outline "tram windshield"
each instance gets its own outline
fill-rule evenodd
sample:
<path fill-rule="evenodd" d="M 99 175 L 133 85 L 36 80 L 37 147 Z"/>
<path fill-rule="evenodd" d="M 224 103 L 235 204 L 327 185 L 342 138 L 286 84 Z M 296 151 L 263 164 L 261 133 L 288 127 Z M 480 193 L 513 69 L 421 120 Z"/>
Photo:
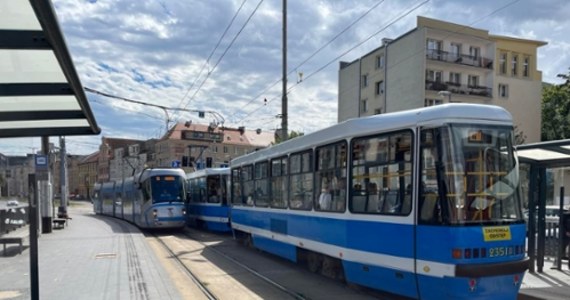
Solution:
<path fill-rule="evenodd" d="M 182 177 L 178 176 L 167 175 L 165 176 L 155 176 L 151 177 L 151 184 L 152 198 L 154 203 L 167 202 L 180 202 L 184 201 L 184 181 Z"/>
<path fill-rule="evenodd" d="M 438 128 L 421 130 L 421 161 L 420 212 L 419 210 L 420 222 L 426 223 L 455 224 L 497 224 L 522 220 L 520 204 L 518 163 L 513 148 L 513 130 L 509 127 L 474 125 L 461 125 L 455 124 Z"/>

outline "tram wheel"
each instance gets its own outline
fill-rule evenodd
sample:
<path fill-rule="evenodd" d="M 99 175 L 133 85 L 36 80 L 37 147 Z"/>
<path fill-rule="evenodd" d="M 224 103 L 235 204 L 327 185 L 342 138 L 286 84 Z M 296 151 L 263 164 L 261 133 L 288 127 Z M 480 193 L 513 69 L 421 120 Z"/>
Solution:
<path fill-rule="evenodd" d="M 320 255 L 312 252 L 309 252 L 307 256 L 307 264 L 310 271 L 314 273 L 318 273 L 321 271 L 322 265 L 322 259 Z"/>
<path fill-rule="evenodd" d="M 253 242 L 253 240 L 251 234 L 247 234 L 245 238 L 244 239 L 244 245 L 249 248 L 253 248 L 254 247 Z"/>

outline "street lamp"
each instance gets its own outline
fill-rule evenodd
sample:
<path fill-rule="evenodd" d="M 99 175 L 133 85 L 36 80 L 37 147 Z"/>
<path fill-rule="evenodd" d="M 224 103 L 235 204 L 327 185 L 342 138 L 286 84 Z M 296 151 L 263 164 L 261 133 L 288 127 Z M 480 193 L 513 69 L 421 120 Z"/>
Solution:
<path fill-rule="evenodd" d="M 439 91 L 438 94 L 443 100 L 444 103 L 446 101 L 445 97 L 447 97 L 447 103 L 451 103 L 451 92 L 449 91 L 443 90 L 445 91 Z"/>

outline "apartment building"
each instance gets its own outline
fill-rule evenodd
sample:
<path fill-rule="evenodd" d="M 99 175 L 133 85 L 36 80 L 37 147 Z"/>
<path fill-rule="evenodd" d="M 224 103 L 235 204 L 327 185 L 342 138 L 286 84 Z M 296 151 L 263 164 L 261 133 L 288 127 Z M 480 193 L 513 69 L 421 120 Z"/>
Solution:
<path fill-rule="evenodd" d="M 80 161 L 77 164 L 77 174 L 78 185 L 76 193 L 78 195 L 80 195 L 88 199 L 92 192 L 93 185 L 97 182 L 98 163 L 99 151 L 98 151 L 86 156 Z"/>
<path fill-rule="evenodd" d="M 248 130 L 244 128 L 238 128 L 220 127 L 202 124 L 192 124 L 178 123 L 161 139 L 156 142 L 155 149 L 154 164 L 158 167 L 170 167 L 175 162 L 179 162 L 180 166 L 188 172 L 193 170 L 193 166 L 210 167 L 215 167 L 228 166 L 231 159 L 269 146 L 274 142 L 274 132 L 264 132 L 257 130 Z"/>
<path fill-rule="evenodd" d="M 485 30 L 418 16 L 417 27 L 395 39 L 383 39 L 380 47 L 351 62 L 341 62 L 339 73 L 338 122 L 351 118 L 404 110 L 450 102 L 460 102 L 499 105 L 512 113 L 518 131 L 524 135 L 526 143 L 540 141 L 541 113 L 541 94 L 542 74 L 537 68 L 537 49 L 546 44 L 544 42 L 490 34 Z"/>

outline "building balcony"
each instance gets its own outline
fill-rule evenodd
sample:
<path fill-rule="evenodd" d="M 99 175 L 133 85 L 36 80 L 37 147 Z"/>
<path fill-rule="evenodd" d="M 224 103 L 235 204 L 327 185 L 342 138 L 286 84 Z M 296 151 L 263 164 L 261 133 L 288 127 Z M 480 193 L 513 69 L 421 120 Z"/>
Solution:
<path fill-rule="evenodd" d="M 487 58 L 481 57 L 477 57 L 464 54 L 451 53 L 446 51 L 431 49 L 427 49 L 426 57 L 431 60 L 440 61 L 457 64 L 470 66 L 493 70 L 493 60 Z"/>
<path fill-rule="evenodd" d="M 466 85 L 450 82 L 445 82 L 426 80 L 426 90 L 441 91 L 448 91 L 454 94 L 461 95 L 465 95 L 478 96 L 483 97 L 492 98 L 492 89 L 484 86 L 478 86 Z"/>

